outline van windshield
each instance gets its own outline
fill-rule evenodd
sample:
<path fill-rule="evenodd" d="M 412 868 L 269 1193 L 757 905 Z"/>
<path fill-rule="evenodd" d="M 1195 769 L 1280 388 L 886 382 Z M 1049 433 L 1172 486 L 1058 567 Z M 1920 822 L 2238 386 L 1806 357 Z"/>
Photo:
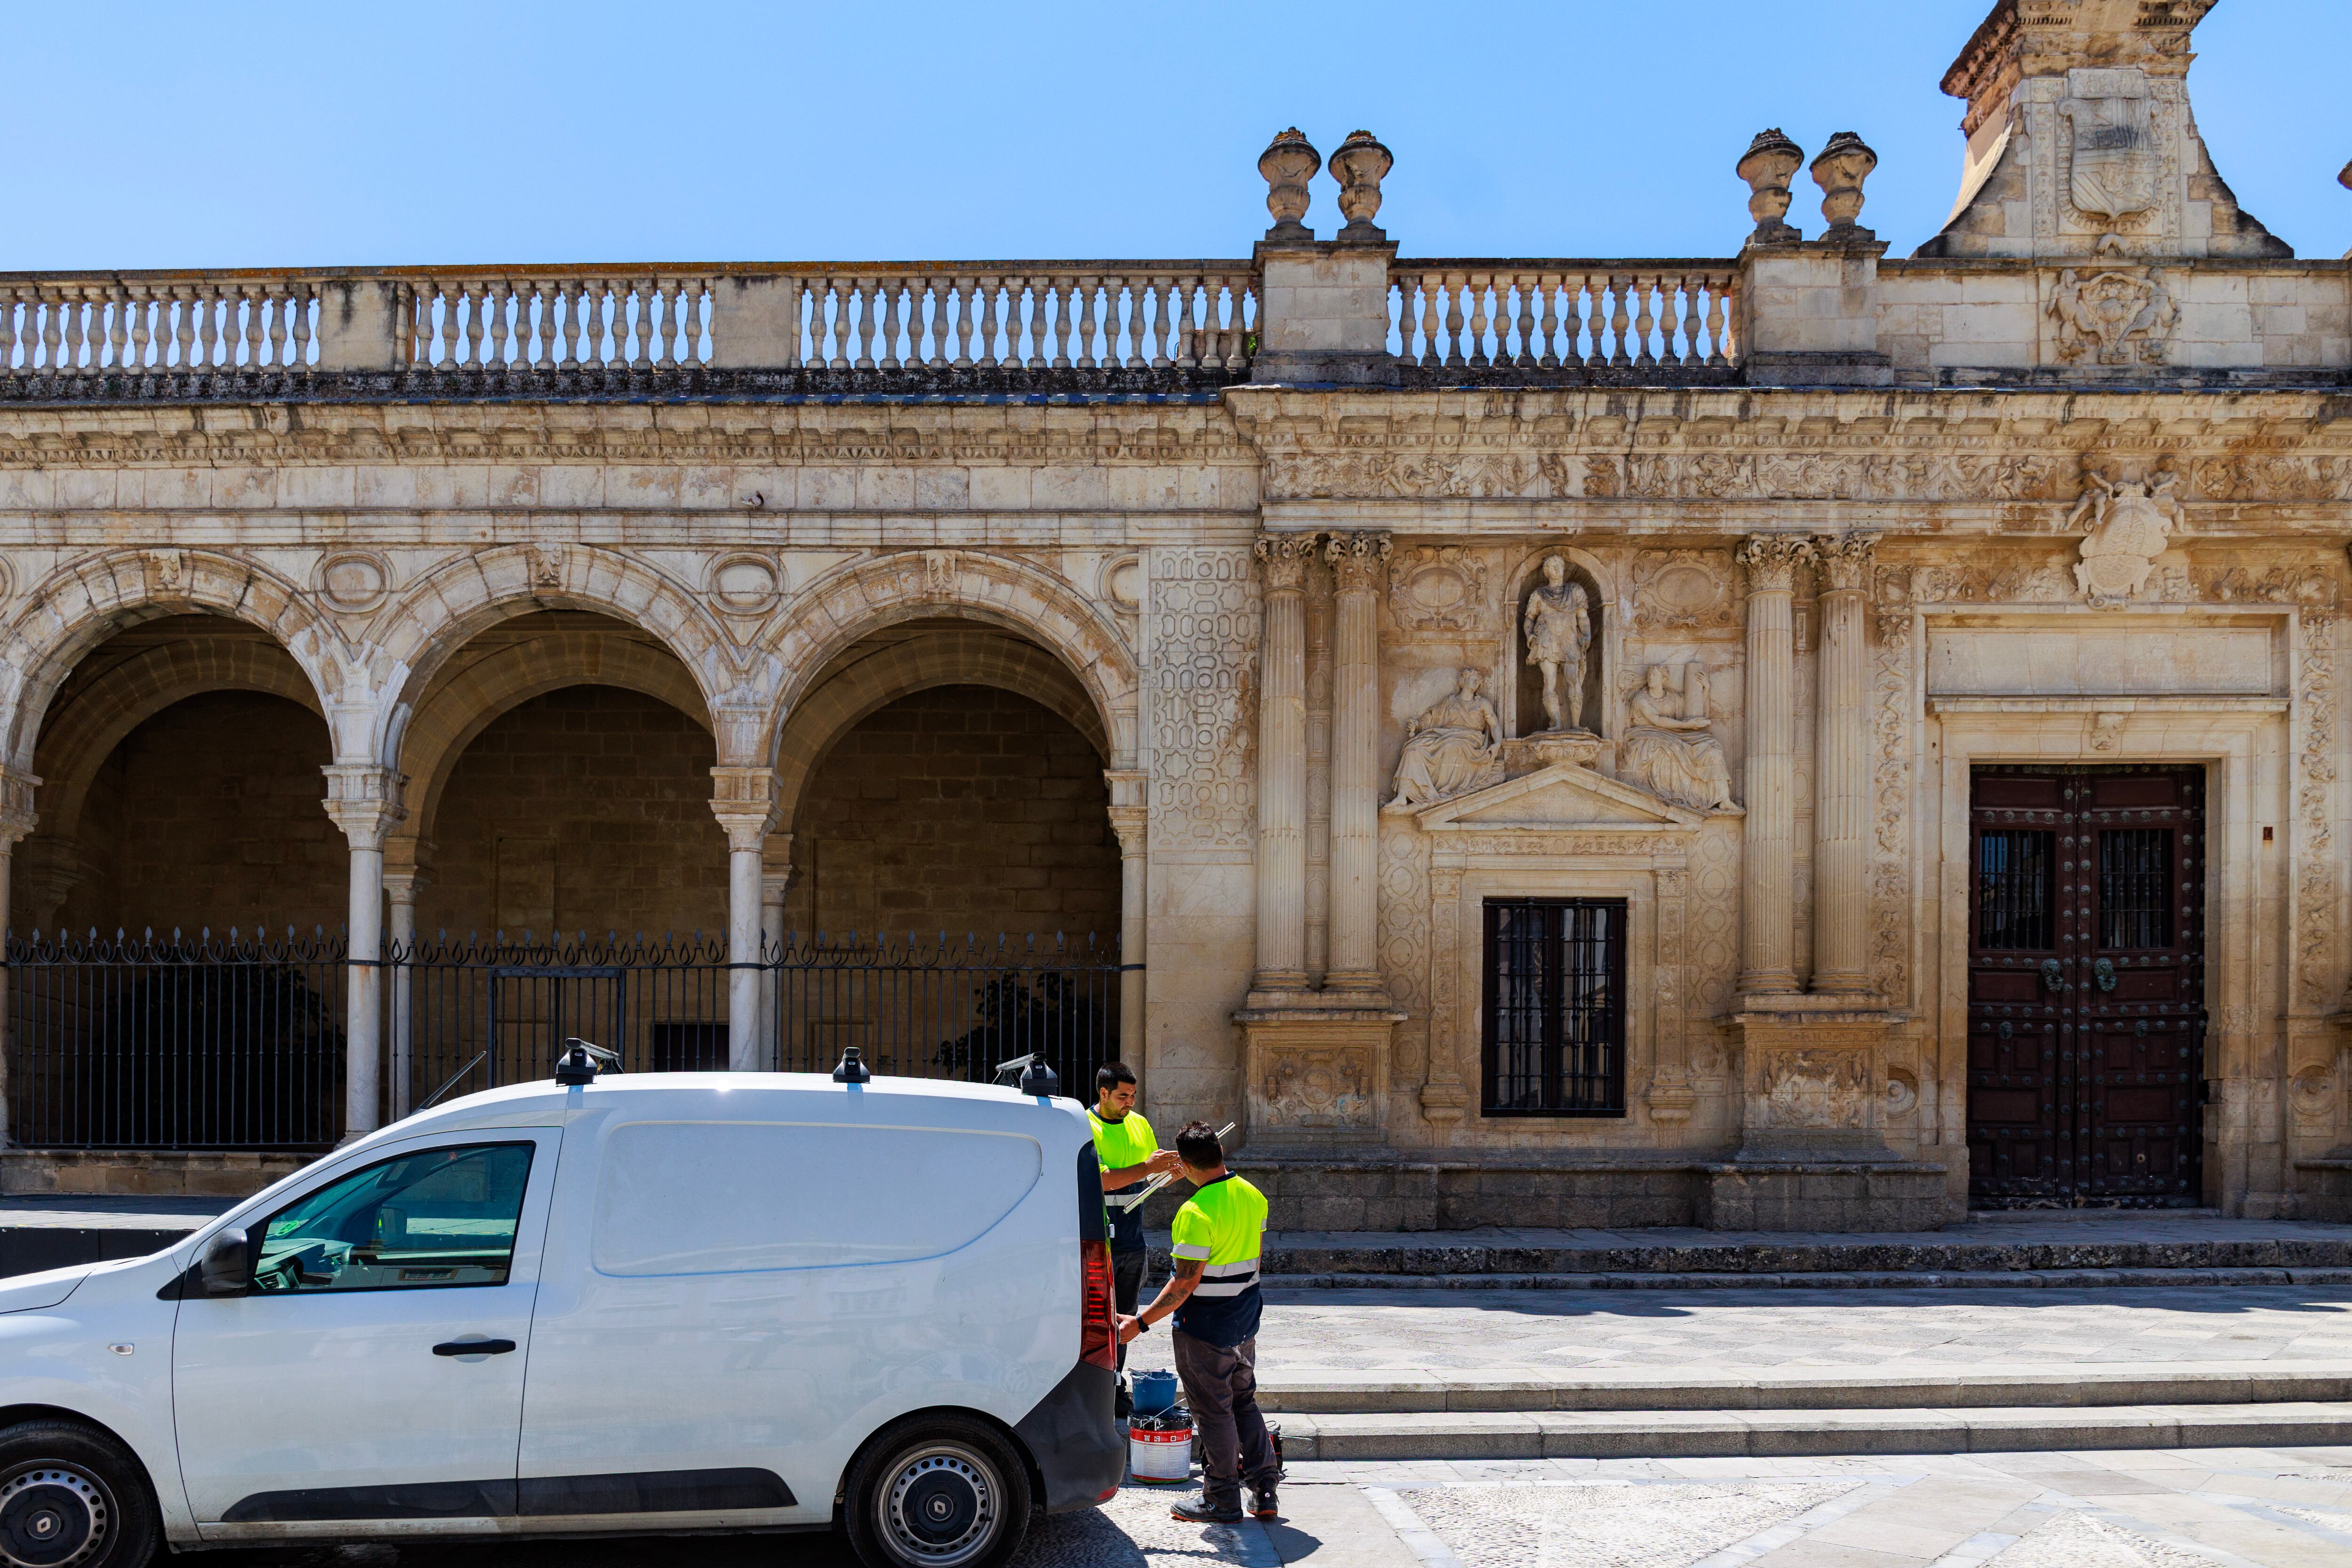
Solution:
<path fill-rule="evenodd" d="M 266 1292 L 373 1289 L 425 1286 L 498 1285 L 508 1279 L 534 1146 L 527 1142 L 434 1149 L 379 1163 L 301 1197 L 272 1215 L 264 1225 L 254 1271 L 255 1289 Z"/>

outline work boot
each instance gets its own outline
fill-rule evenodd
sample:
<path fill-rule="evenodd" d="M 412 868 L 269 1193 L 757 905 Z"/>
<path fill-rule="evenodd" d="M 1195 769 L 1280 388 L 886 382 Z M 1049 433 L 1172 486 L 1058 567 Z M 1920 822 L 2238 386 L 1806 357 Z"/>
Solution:
<path fill-rule="evenodd" d="M 1259 1520 L 1269 1521 L 1279 1517 L 1276 1487 L 1270 1484 L 1261 1489 L 1252 1489 L 1248 1512 Z"/>
<path fill-rule="evenodd" d="M 1204 1493 L 1200 1499 L 1181 1500 L 1171 1506 L 1171 1516 L 1178 1521 L 1201 1524 L 1218 1523 L 1238 1523 L 1247 1517 L 1237 1504 L 1231 1503 L 1219 1507 Z"/>

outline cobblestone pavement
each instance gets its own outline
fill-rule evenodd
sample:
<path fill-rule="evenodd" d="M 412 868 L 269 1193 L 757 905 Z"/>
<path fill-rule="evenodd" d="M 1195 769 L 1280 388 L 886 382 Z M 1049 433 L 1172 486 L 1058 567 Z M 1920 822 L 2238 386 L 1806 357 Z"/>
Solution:
<path fill-rule="evenodd" d="M 1466 1463 L 1300 1464 L 1285 1485 L 1281 1521 L 1202 1529 L 1169 1518 L 1170 1492 L 1130 1486 L 1104 1509 L 1039 1521 L 1012 1568 L 2340 1568 L 2352 1560 L 2352 1448 L 2194 1450 L 1765 1460 L 1574 1460 Z M 206 1554 L 216 1568 L 855 1568 L 844 1545 L 828 1536 L 332 1549 Z"/>
<path fill-rule="evenodd" d="M 1937 1292 L 1931 1304 L 1907 1290 L 1736 1290 L 1630 1292 L 1390 1290 L 1271 1291 L 1259 1339 L 1260 1364 L 1286 1372 L 1608 1368 L 1680 1371 L 1735 1367 L 1830 1368 L 2041 1365 L 2080 1363 L 2352 1362 L 2352 1288 L 2284 1286 L 2092 1290 L 1955 1290 Z M 1130 1367 L 1169 1368 L 1171 1341 L 1164 1328 L 1134 1342 Z"/>

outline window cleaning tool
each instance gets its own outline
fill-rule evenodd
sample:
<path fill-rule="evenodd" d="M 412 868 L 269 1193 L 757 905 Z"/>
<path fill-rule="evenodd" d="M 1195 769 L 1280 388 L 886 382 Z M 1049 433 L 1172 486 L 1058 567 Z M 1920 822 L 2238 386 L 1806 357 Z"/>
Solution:
<path fill-rule="evenodd" d="M 1126 1209 L 1132 1209 L 1139 1206 L 1156 1192 L 1174 1179 L 1173 1173 L 1152 1177 L 1131 1194 L 1123 1193 L 1108 1194 L 1105 1203 Z M 1229 1122 L 1218 1130 L 1217 1136 L 1221 1141 L 1235 1130 L 1237 1123 Z"/>

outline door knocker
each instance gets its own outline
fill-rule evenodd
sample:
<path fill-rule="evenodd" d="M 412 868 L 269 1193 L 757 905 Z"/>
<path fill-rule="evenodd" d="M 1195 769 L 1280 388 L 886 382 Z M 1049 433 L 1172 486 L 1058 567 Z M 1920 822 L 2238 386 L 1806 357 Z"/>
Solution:
<path fill-rule="evenodd" d="M 2040 966 L 2040 974 L 2044 989 L 2053 992 L 2063 990 L 2063 983 L 2059 961 L 2053 958 L 2043 960 Z"/>
<path fill-rule="evenodd" d="M 2096 960 L 2094 964 L 2094 980 L 2100 991 L 2112 993 L 2116 989 L 2117 980 L 2114 964 L 2109 959 L 2103 957 Z"/>

